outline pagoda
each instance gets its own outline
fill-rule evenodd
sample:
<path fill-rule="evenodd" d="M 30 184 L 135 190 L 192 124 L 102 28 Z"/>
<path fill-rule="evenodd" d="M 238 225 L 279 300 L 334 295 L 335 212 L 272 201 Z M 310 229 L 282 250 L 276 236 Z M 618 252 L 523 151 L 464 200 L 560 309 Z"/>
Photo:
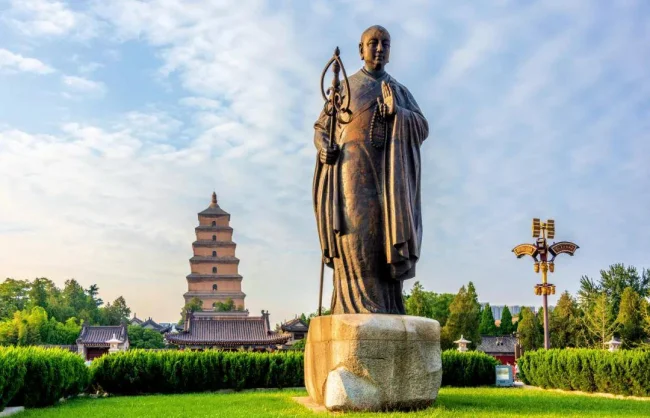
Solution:
<path fill-rule="evenodd" d="M 202 303 L 202 310 L 185 309 L 181 332 L 165 334 L 166 341 L 182 349 L 209 349 L 236 350 L 240 349 L 270 351 L 282 348 L 292 336 L 288 333 L 278 333 L 271 329 L 268 311 L 261 311 L 261 316 L 250 316 L 244 302 L 246 296 L 241 289 L 242 276 L 238 274 L 239 261 L 235 256 L 236 245 L 232 240 L 233 229 L 229 225 L 230 215 L 218 206 L 216 193 L 213 193 L 211 202 L 208 208 L 198 214 L 199 226 L 195 228 L 196 240 L 193 244 L 193 256 L 190 260 L 191 272 L 187 277 L 188 291 L 184 294 L 185 304 L 197 297 Z"/>
<path fill-rule="evenodd" d="M 248 316 L 244 300 L 246 296 L 242 291 L 241 287 L 242 277 L 238 272 L 239 259 L 235 257 L 236 244 L 232 241 L 233 229 L 229 226 L 230 214 L 221 209 L 217 201 L 217 194 L 213 192 L 211 202 L 208 208 L 198 213 L 199 226 L 195 227 L 196 240 L 192 244 L 193 256 L 190 260 L 191 273 L 187 276 L 188 290 L 184 295 L 185 303 L 189 303 L 192 299 L 197 298 L 202 301 L 203 312 L 215 310 L 215 304 L 221 303 L 226 304 L 229 299 L 233 301 L 234 305 L 233 309 L 229 311 L 229 315 L 239 315 Z"/>

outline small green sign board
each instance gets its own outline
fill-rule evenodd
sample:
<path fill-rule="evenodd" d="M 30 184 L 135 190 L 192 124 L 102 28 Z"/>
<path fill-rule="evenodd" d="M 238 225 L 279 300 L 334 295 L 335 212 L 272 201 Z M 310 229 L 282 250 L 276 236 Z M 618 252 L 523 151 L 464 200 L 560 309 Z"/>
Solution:
<path fill-rule="evenodd" d="M 495 366 L 496 370 L 496 386 L 513 386 L 514 382 L 513 375 L 513 371 L 511 366 L 503 365 Z"/>

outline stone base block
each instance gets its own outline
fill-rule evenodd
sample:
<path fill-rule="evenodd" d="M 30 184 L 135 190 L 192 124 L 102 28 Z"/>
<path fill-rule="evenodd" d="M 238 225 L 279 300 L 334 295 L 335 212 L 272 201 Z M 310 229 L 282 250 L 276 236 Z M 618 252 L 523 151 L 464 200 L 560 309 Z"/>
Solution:
<path fill-rule="evenodd" d="M 440 326 L 437 321 L 420 317 L 377 314 L 345 314 L 318 317 L 311 320 L 305 350 L 305 385 L 312 400 L 332 411 L 356 410 L 361 411 L 402 410 L 419 409 L 430 405 L 436 400 L 442 377 L 442 369 L 440 343 Z"/>

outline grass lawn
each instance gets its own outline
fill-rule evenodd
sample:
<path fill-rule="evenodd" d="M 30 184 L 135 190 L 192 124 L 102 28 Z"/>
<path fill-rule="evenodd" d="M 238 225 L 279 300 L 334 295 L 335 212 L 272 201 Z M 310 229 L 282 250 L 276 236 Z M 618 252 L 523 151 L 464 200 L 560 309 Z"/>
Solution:
<path fill-rule="evenodd" d="M 159 395 L 132 397 L 115 397 L 95 399 L 87 398 L 74 399 L 54 407 L 29 410 L 13 416 L 17 418 L 46 418 L 91 417 L 105 418 L 126 417 L 130 418 L 151 417 L 187 418 L 194 417 L 298 417 L 327 416 L 327 413 L 315 414 L 290 399 L 295 396 L 307 396 L 305 391 L 272 391 L 268 392 L 252 392 L 211 394 Z M 416 417 L 587 417 L 650 417 L 650 402 L 614 399 L 512 388 L 443 388 L 435 405 L 429 409 L 412 413 L 352 414 L 357 418 L 372 416 L 391 417 L 411 416 Z"/>

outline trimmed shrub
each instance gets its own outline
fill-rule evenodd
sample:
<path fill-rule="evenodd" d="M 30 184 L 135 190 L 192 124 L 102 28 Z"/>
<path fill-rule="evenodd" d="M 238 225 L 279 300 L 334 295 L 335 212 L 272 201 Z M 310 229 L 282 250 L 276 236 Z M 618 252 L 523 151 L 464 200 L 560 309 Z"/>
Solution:
<path fill-rule="evenodd" d="M 209 350 L 200 352 L 190 351 L 158 351 L 130 350 L 101 357 L 93 361 L 90 369 L 93 383 L 96 387 L 111 394 L 130 395 L 153 393 L 179 393 L 209 391 L 224 389 L 240 390 L 250 388 L 280 388 L 304 386 L 303 352 L 260 353 L 248 352 L 228 352 Z"/>
<path fill-rule="evenodd" d="M 52 405 L 61 398 L 76 395 L 84 391 L 89 381 L 89 372 L 82 358 L 77 354 L 59 349 L 48 349 L 36 347 L 10 347 L 8 348 L 0 348 L 0 388 L 2 384 L 3 376 L 12 374 L 12 370 L 6 371 L 5 366 L 15 370 L 14 379 L 7 381 L 10 386 L 0 390 L 2 396 L 1 405 L 22 405 L 26 407 L 40 407 Z"/>
<path fill-rule="evenodd" d="M 465 352 L 459 352 L 455 350 L 447 350 L 442 352 L 442 365 L 443 371 L 442 382 L 442 386 L 468 387 L 494 385 L 496 381 L 496 371 L 495 366 L 500 364 L 496 359 L 491 356 L 484 353 L 475 351 Z"/>
<path fill-rule="evenodd" d="M 13 348 L 4 348 L 0 350 L 0 411 L 2 411 L 22 386 L 25 375 L 25 365 L 18 360 L 18 350 Z"/>
<path fill-rule="evenodd" d="M 527 352 L 518 361 L 522 381 L 527 384 L 544 388 L 556 388 L 566 390 L 574 390 L 638 396 L 650 396 L 650 352 L 643 350 L 621 350 L 614 352 L 591 349 L 552 349 Z"/>

